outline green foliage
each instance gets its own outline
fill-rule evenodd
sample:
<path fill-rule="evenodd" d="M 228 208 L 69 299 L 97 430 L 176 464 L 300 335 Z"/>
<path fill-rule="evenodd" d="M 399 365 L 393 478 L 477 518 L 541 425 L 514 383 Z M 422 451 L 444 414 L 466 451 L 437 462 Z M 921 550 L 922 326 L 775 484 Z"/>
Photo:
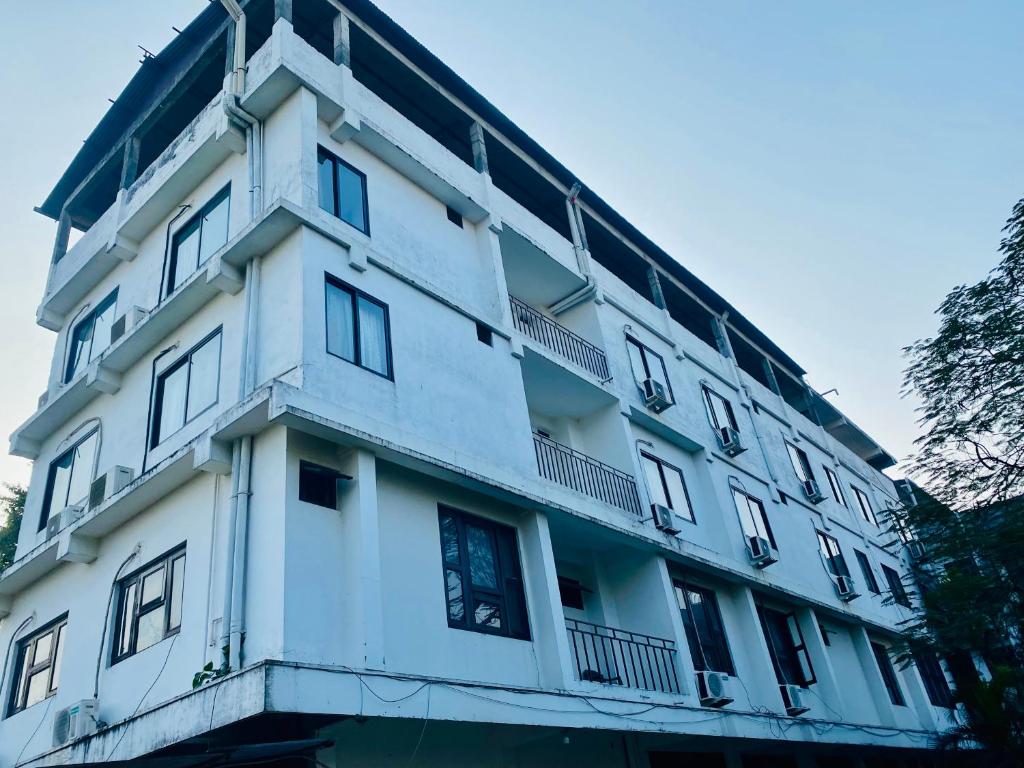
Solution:
<path fill-rule="evenodd" d="M 10 566 L 13 562 L 24 509 L 26 494 L 26 489 L 20 485 L 4 484 L 6 491 L 0 495 L 0 571 Z"/>
<path fill-rule="evenodd" d="M 227 661 L 228 657 L 229 646 L 222 647 L 222 655 L 224 659 L 220 667 L 215 668 L 212 661 L 206 663 L 202 669 L 194 675 L 192 682 L 192 688 L 196 689 L 210 682 L 226 675 L 231 671 Z"/>

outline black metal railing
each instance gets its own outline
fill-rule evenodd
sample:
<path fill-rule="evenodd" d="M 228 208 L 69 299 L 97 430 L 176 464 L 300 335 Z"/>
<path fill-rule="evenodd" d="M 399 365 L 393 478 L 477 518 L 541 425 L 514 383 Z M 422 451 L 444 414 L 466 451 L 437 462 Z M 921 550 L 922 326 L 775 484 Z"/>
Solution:
<path fill-rule="evenodd" d="M 676 647 L 674 641 L 566 618 L 566 623 L 577 679 L 665 693 L 680 693 L 676 664 Z"/>
<path fill-rule="evenodd" d="M 534 433 L 534 441 L 539 473 L 545 478 L 641 517 L 641 505 L 635 480 L 632 476 L 540 434 Z"/>
<path fill-rule="evenodd" d="M 514 327 L 518 330 L 596 376 L 603 381 L 610 379 L 609 369 L 605 353 L 597 347 L 514 296 L 510 296 L 510 300 Z"/>

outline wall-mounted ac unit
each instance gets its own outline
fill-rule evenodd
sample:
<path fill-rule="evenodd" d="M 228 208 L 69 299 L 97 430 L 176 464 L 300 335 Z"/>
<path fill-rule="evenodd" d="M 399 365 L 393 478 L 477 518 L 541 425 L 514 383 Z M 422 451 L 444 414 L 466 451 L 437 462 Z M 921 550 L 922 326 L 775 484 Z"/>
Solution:
<path fill-rule="evenodd" d="M 809 711 L 809 706 L 806 705 L 804 697 L 804 689 L 797 685 L 787 684 L 782 684 L 780 689 L 788 715 L 793 716 L 799 715 Z"/>
<path fill-rule="evenodd" d="M 850 577 L 845 575 L 840 575 L 833 578 L 833 581 L 836 591 L 838 597 L 846 603 L 858 597 L 859 597 L 854 580 Z"/>
<path fill-rule="evenodd" d="M 746 449 L 742 444 L 739 432 L 731 427 L 727 426 L 721 428 L 716 432 L 719 444 L 723 452 L 729 456 L 734 457 L 744 452 Z"/>
<path fill-rule="evenodd" d="M 812 504 L 817 504 L 824 500 L 825 497 L 821 491 L 816 481 L 812 479 L 803 481 L 802 485 L 805 496 Z"/>
<path fill-rule="evenodd" d="M 54 515 L 48 520 L 46 528 L 46 540 L 48 541 L 54 537 L 64 528 L 82 517 L 84 513 L 84 509 L 82 505 L 71 505 L 61 510 L 58 514 Z"/>
<path fill-rule="evenodd" d="M 911 539 L 906 542 L 907 553 L 913 561 L 920 561 L 926 558 L 927 552 L 925 545 L 919 539 Z"/>
<path fill-rule="evenodd" d="M 142 308 L 134 305 L 132 308 L 114 320 L 110 328 L 110 343 L 113 344 L 132 330 L 149 314 Z"/>
<path fill-rule="evenodd" d="M 104 474 L 97 477 L 91 484 L 88 502 L 88 508 L 91 510 L 101 505 L 106 499 L 120 491 L 133 480 L 133 469 L 122 466 L 114 466 Z"/>
<path fill-rule="evenodd" d="M 767 538 L 756 536 L 749 537 L 747 546 L 751 564 L 759 568 L 764 568 L 778 561 L 778 553 Z"/>
<path fill-rule="evenodd" d="M 656 528 L 670 535 L 676 536 L 680 531 L 680 528 L 676 525 L 673 513 L 668 507 L 654 503 L 652 507 L 653 520 Z"/>
<path fill-rule="evenodd" d="M 68 707 L 58 710 L 55 714 L 53 722 L 52 741 L 53 748 L 60 747 L 95 733 L 97 729 L 98 702 L 94 699 L 86 699 L 78 702 Z"/>
<path fill-rule="evenodd" d="M 732 682 L 729 675 L 721 672 L 711 671 L 697 671 L 696 676 L 696 681 L 699 700 L 701 705 L 707 707 L 721 707 L 733 702 L 734 698 L 731 694 Z"/>
<path fill-rule="evenodd" d="M 660 413 L 673 405 L 664 385 L 652 378 L 644 379 L 642 386 L 645 406 L 656 413 Z"/>

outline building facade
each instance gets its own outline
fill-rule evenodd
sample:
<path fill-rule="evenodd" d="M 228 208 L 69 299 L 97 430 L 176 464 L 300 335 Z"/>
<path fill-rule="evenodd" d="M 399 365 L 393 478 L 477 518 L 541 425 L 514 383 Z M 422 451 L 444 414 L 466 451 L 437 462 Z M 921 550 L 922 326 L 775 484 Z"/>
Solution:
<path fill-rule="evenodd" d="M 887 530 L 885 509 L 896 502 L 889 454 L 803 382 L 803 370 L 737 310 L 659 249 L 372 4 L 347 0 L 225 0 L 211 5 L 133 78 L 39 210 L 58 221 L 53 263 L 37 321 L 56 333 L 52 369 L 38 409 L 11 438 L 12 452 L 35 460 L 15 562 L 0 578 L 0 648 L 4 649 L 0 765 L 35 766 L 121 762 L 143 765 L 553 765 L 579 759 L 607 766 L 908 764 L 926 759 L 935 735 L 956 721 L 943 668 L 936 660 L 901 669 L 889 651 L 913 605 L 905 551 Z"/>

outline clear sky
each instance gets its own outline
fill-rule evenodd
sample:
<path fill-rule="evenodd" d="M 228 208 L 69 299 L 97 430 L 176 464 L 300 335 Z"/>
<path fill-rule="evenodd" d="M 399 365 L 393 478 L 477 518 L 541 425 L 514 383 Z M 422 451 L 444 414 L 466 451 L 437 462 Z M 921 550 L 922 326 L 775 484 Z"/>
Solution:
<path fill-rule="evenodd" d="M 1024 69 L 1024 2 L 748 2 L 689 0 L 505 0 L 378 0 L 384 9 L 661 246 L 731 301 L 809 371 L 809 382 L 820 390 L 839 388 L 836 404 L 899 458 L 909 453 L 916 430 L 912 405 L 899 397 L 902 346 L 934 330 L 933 310 L 952 285 L 981 278 L 996 262 L 999 231 L 1015 200 L 1024 195 L 1022 73 Z M 6 57 L 0 73 L 0 335 L 4 364 L 0 384 L 0 439 L 29 416 L 45 383 L 55 336 L 34 324 L 34 312 L 43 290 L 56 225 L 34 212 L 97 121 L 137 68 L 141 45 L 155 53 L 206 4 L 206 0 L 51 0 L 40 2 L 1 1 L 0 46 Z M 28 461 L 0 455 L 0 481 L 26 481 Z"/>

